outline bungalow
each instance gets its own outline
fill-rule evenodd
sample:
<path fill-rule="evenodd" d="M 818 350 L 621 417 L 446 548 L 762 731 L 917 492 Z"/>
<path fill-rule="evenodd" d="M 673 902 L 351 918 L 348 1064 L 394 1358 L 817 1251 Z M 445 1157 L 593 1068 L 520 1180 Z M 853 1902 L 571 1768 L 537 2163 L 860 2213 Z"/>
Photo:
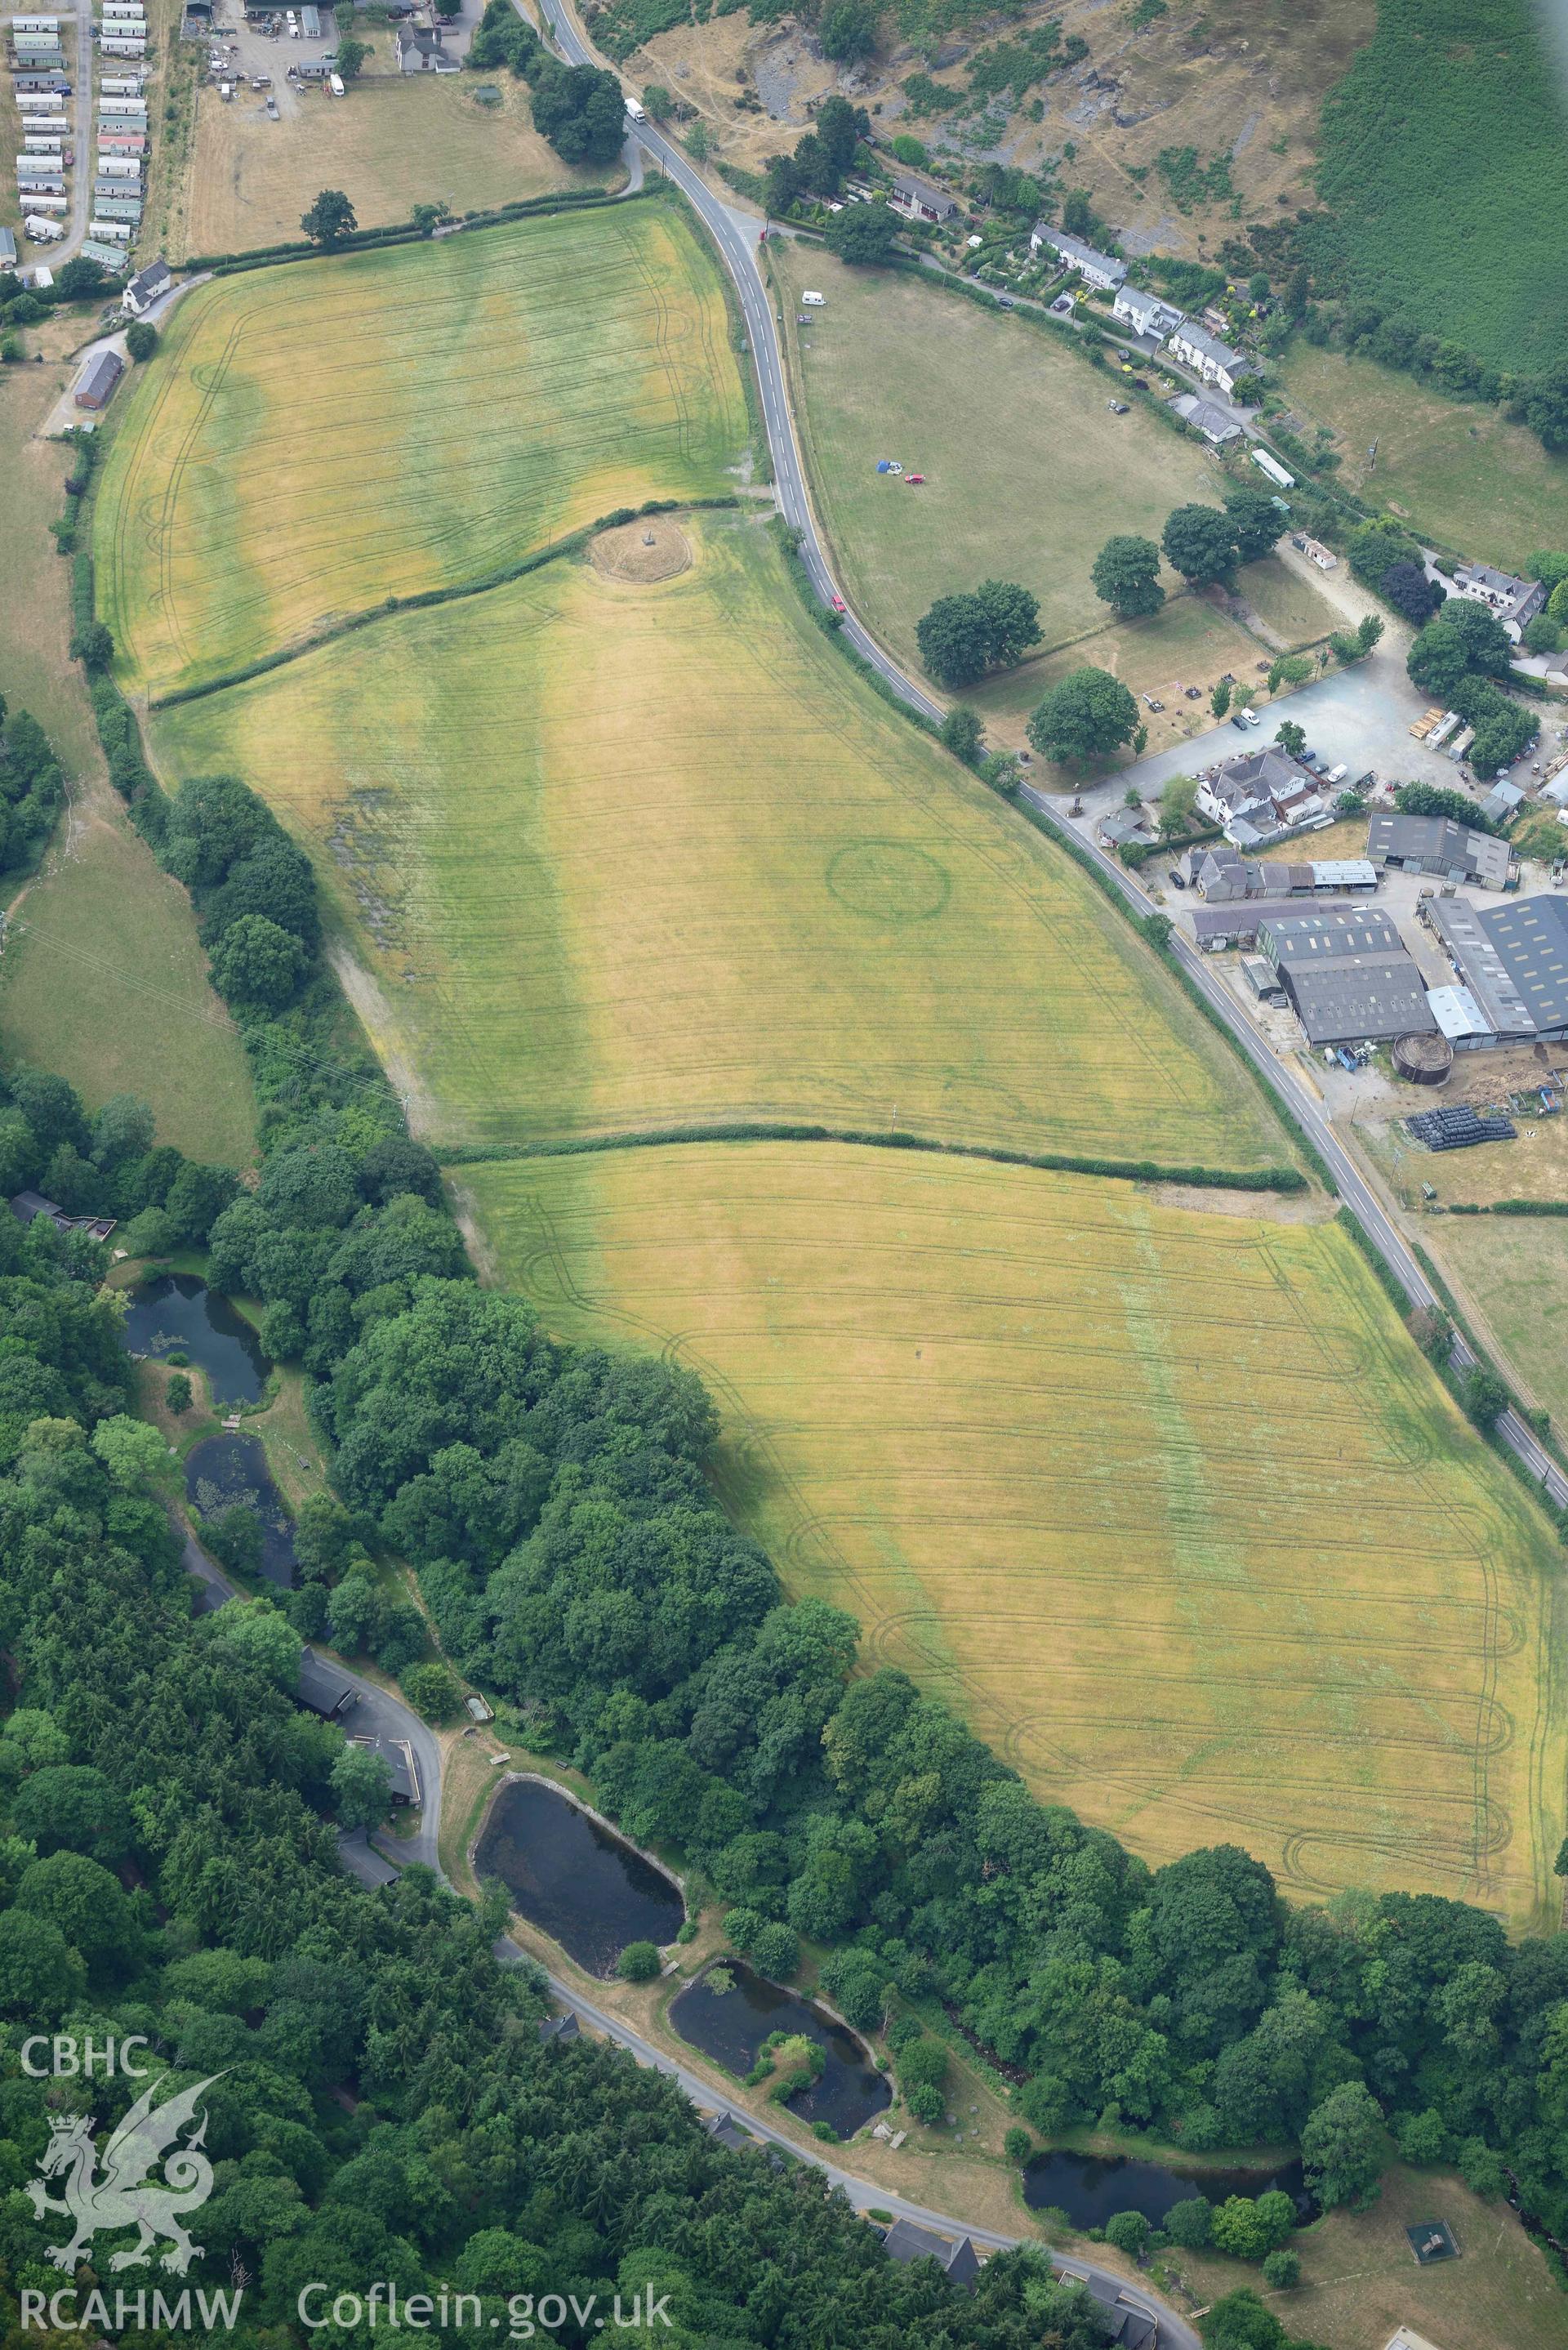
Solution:
<path fill-rule="evenodd" d="M 461 70 L 459 60 L 445 52 L 441 29 L 427 30 L 400 26 L 396 36 L 398 66 L 400 73 L 429 71 L 452 73 Z"/>
<path fill-rule="evenodd" d="M 1184 320 L 1170 335 L 1168 348 L 1172 356 L 1199 374 L 1204 383 L 1217 385 L 1223 394 L 1230 396 L 1237 380 L 1252 371 L 1249 361 L 1242 355 L 1189 320 Z"/>
<path fill-rule="evenodd" d="M 889 209 L 912 221 L 932 224 L 940 224 L 957 215 L 961 206 L 949 191 L 917 174 L 904 172 L 895 178 L 888 202 Z"/>
<path fill-rule="evenodd" d="M 1067 267 L 1075 271 L 1090 286 L 1112 291 L 1123 285 L 1127 275 L 1127 264 L 1099 252 L 1079 240 L 1040 223 L 1031 234 L 1031 249 L 1037 254 L 1043 247 L 1050 248 Z"/>
<path fill-rule="evenodd" d="M 1481 564 L 1461 565 L 1453 575 L 1454 589 L 1459 596 L 1483 603 L 1501 619 L 1512 642 L 1518 643 L 1527 624 L 1540 613 L 1547 599 L 1548 591 L 1542 581 L 1531 582 Z"/>
<path fill-rule="evenodd" d="M 1184 314 L 1151 293 L 1124 284 L 1117 287 L 1113 306 L 1113 317 L 1130 327 L 1135 335 L 1149 337 L 1158 345 L 1184 322 Z"/>
<path fill-rule="evenodd" d="M 1126 844 L 1151 843 L 1155 837 L 1143 806 L 1133 808 L 1123 806 L 1111 809 L 1097 820 L 1096 827 L 1097 837 L 1106 847 L 1117 848 Z"/>
<path fill-rule="evenodd" d="M 1240 436 L 1241 428 L 1227 411 L 1191 393 L 1178 394 L 1168 403 L 1173 411 L 1214 446 L 1220 446 Z"/>
<path fill-rule="evenodd" d="M 141 270 L 128 282 L 121 294 L 121 307 L 136 318 L 144 316 L 175 282 L 166 259 L 161 257 Z"/>

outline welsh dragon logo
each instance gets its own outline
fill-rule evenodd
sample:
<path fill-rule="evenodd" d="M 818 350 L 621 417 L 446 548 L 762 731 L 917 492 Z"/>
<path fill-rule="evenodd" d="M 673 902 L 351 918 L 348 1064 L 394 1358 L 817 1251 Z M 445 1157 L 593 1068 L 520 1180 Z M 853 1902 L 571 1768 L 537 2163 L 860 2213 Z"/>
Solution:
<path fill-rule="evenodd" d="M 207 2126 L 204 2109 L 190 2140 L 177 2145 L 178 2134 L 197 2118 L 202 2098 L 221 2074 L 178 2093 L 155 2108 L 159 2082 L 142 2095 L 111 2132 L 99 2153 L 92 2142 L 90 2116 L 50 2119 L 50 2140 L 38 2163 L 45 2179 L 66 2174 L 62 2199 L 52 2198 L 36 2179 L 26 2189 L 38 2219 L 49 2210 L 65 2214 L 75 2225 L 70 2241 L 47 2250 L 49 2262 L 70 2272 L 87 2256 L 95 2234 L 133 2226 L 139 2230 L 137 2243 L 112 2255 L 108 2266 L 114 2271 L 148 2263 L 151 2249 L 160 2237 L 171 2241 L 161 2265 L 181 2274 L 204 2249 L 192 2241 L 182 2216 L 202 2207 L 213 2187 L 213 2168 L 202 2149 Z M 148 2175 L 165 2156 L 163 2178 L 152 2181 Z"/>

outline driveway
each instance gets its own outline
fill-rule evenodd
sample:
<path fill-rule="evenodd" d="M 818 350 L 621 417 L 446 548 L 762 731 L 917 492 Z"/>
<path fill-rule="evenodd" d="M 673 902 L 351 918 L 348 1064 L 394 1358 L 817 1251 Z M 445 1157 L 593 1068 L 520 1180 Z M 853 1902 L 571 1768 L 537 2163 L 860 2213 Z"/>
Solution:
<path fill-rule="evenodd" d="M 96 429 L 101 415 L 74 407 L 74 389 L 88 361 L 104 350 L 113 350 L 129 368 L 130 363 L 125 338 L 127 320 L 104 330 L 72 354 L 70 362 L 74 371 L 67 386 L 37 428 L 35 438 L 57 439 L 76 429 Z M 173 284 L 143 315 L 147 322 L 161 328 L 180 297 L 212 276 L 211 271 L 203 271 Z M 114 397 L 121 397 L 124 386 L 118 387 Z"/>

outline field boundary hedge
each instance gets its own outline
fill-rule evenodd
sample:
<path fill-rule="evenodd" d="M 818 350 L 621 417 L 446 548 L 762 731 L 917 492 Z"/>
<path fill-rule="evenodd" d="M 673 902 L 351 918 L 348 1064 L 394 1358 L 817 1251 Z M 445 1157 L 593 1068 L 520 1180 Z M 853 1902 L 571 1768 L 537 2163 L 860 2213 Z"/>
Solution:
<path fill-rule="evenodd" d="M 512 564 L 472 580 L 387 599 L 334 623 L 308 638 L 209 681 L 149 698 L 149 712 L 162 711 L 207 697 L 270 672 L 348 635 L 385 619 L 488 593 L 535 572 L 556 560 L 581 552 L 598 533 L 653 514 L 738 508 L 743 502 L 737 494 L 726 493 L 701 498 L 647 500 L 639 507 L 615 509 Z"/>
<path fill-rule="evenodd" d="M 431 1145 L 439 1163 L 451 1166 L 597 1154 L 602 1152 L 731 1141 L 816 1142 L 976 1159 L 997 1164 L 1141 1182 L 1172 1182 L 1213 1189 L 1296 1193 L 1307 1189 L 1306 1178 L 1293 1167 L 1233 1171 L 1198 1166 L 1166 1165 L 1153 1160 L 1117 1160 L 1065 1153 L 1036 1153 L 1005 1147 L 940 1140 L 903 1129 L 862 1129 L 810 1123 L 758 1121 L 691 1122 L 664 1128 L 616 1130 L 597 1137 L 574 1137 L 505 1145 Z"/>
<path fill-rule="evenodd" d="M 332 259 L 358 252 L 410 243 L 444 242 L 444 236 L 501 225 L 548 213 L 636 201 L 659 192 L 649 182 L 640 189 L 618 192 L 604 190 L 566 190 L 469 214 L 447 225 L 441 239 L 409 222 L 355 231 L 327 246 L 300 239 L 248 253 L 193 256 L 181 265 L 186 276 L 204 272 L 219 276 L 310 259 Z"/>

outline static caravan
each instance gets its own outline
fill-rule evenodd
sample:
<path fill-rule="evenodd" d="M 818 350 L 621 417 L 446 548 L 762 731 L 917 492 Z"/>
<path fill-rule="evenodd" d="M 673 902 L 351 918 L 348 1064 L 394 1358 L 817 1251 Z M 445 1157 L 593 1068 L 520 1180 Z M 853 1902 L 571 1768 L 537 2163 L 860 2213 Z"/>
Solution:
<path fill-rule="evenodd" d="M 99 112 L 104 120 L 142 121 L 147 114 L 147 102 L 143 97 L 118 96 L 104 96 L 100 100 Z"/>
<path fill-rule="evenodd" d="M 24 232 L 31 241 L 47 243 L 60 240 L 65 234 L 64 224 L 45 215 L 27 213 L 24 218 Z"/>
<path fill-rule="evenodd" d="M 17 15 L 11 19 L 13 34 L 17 35 L 25 33 L 59 33 L 61 29 L 61 19 L 56 16 Z"/>
<path fill-rule="evenodd" d="M 111 135 L 108 130 L 100 130 L 99 136 L 99 151 L 122 156 L 145 154 L 149 142 L 146 134 L 140 132 L 127 132 Z"/>
<path fill-rule="evenodd" d="M 51 133 L 29 133 L 24 136 L 23 151 L 26 155 L 52 156 L 57 158 L 64 148 L 64 134 L 58 130 Z"/>
<path fill-rule="evenodd" d="M 26 192 L 27 207 L 32 211 L 42 213 L 63 213 L 69 211 L 69 199 L 62 195 L 40 194 L 29 188 Z"/>
<path fill-rule="evenodd" d="M 99 154 L 97 167 L 99 177 L 112 181 L 140 181 L 140 163 L 138 159 Z"/>
<path fill-rule="evenodd" d="M 105 217 L 99 217 L 96 213 L 89 223 L 89 235 L 119 244 L 129 244 L 133 234 L 131 224 Z"/>
<path fill-rule="evenodd" d="M 122 274 L 130 265 L 130 255 L 116 246 L 88 236 L 79 250 L 82 257 L 98 263 L 106 269 Z"/>
<path fill-rule="evenodd" d="M 120 40 L 106 37 L 99 44 L 101 52 L 126 60 L 139 58 L 144 55 L 146 47 L 145 39 L 126 39 Z"/>
<path fill-rule="evenodd" d="M 99 87 L 103 96 L 140 96 L 143 91 L 143 78 L 140 75 L 129 75 L 120 77 L 104 77 Z"/>
<path fill-rule="evenodd" d="M 141 220 L 143 207 L 140 200 L 103 197 L 95 200 L 95 213 L 100 218 L 137 224 Z"/>
<path fill-rule="evenodd" d="M 57 88 L 37 90 L 29 89 L 20 92 L 17 102 L 22 111 L 53 113 L 64 110 L 66 102 L 65 92 Z"/>

